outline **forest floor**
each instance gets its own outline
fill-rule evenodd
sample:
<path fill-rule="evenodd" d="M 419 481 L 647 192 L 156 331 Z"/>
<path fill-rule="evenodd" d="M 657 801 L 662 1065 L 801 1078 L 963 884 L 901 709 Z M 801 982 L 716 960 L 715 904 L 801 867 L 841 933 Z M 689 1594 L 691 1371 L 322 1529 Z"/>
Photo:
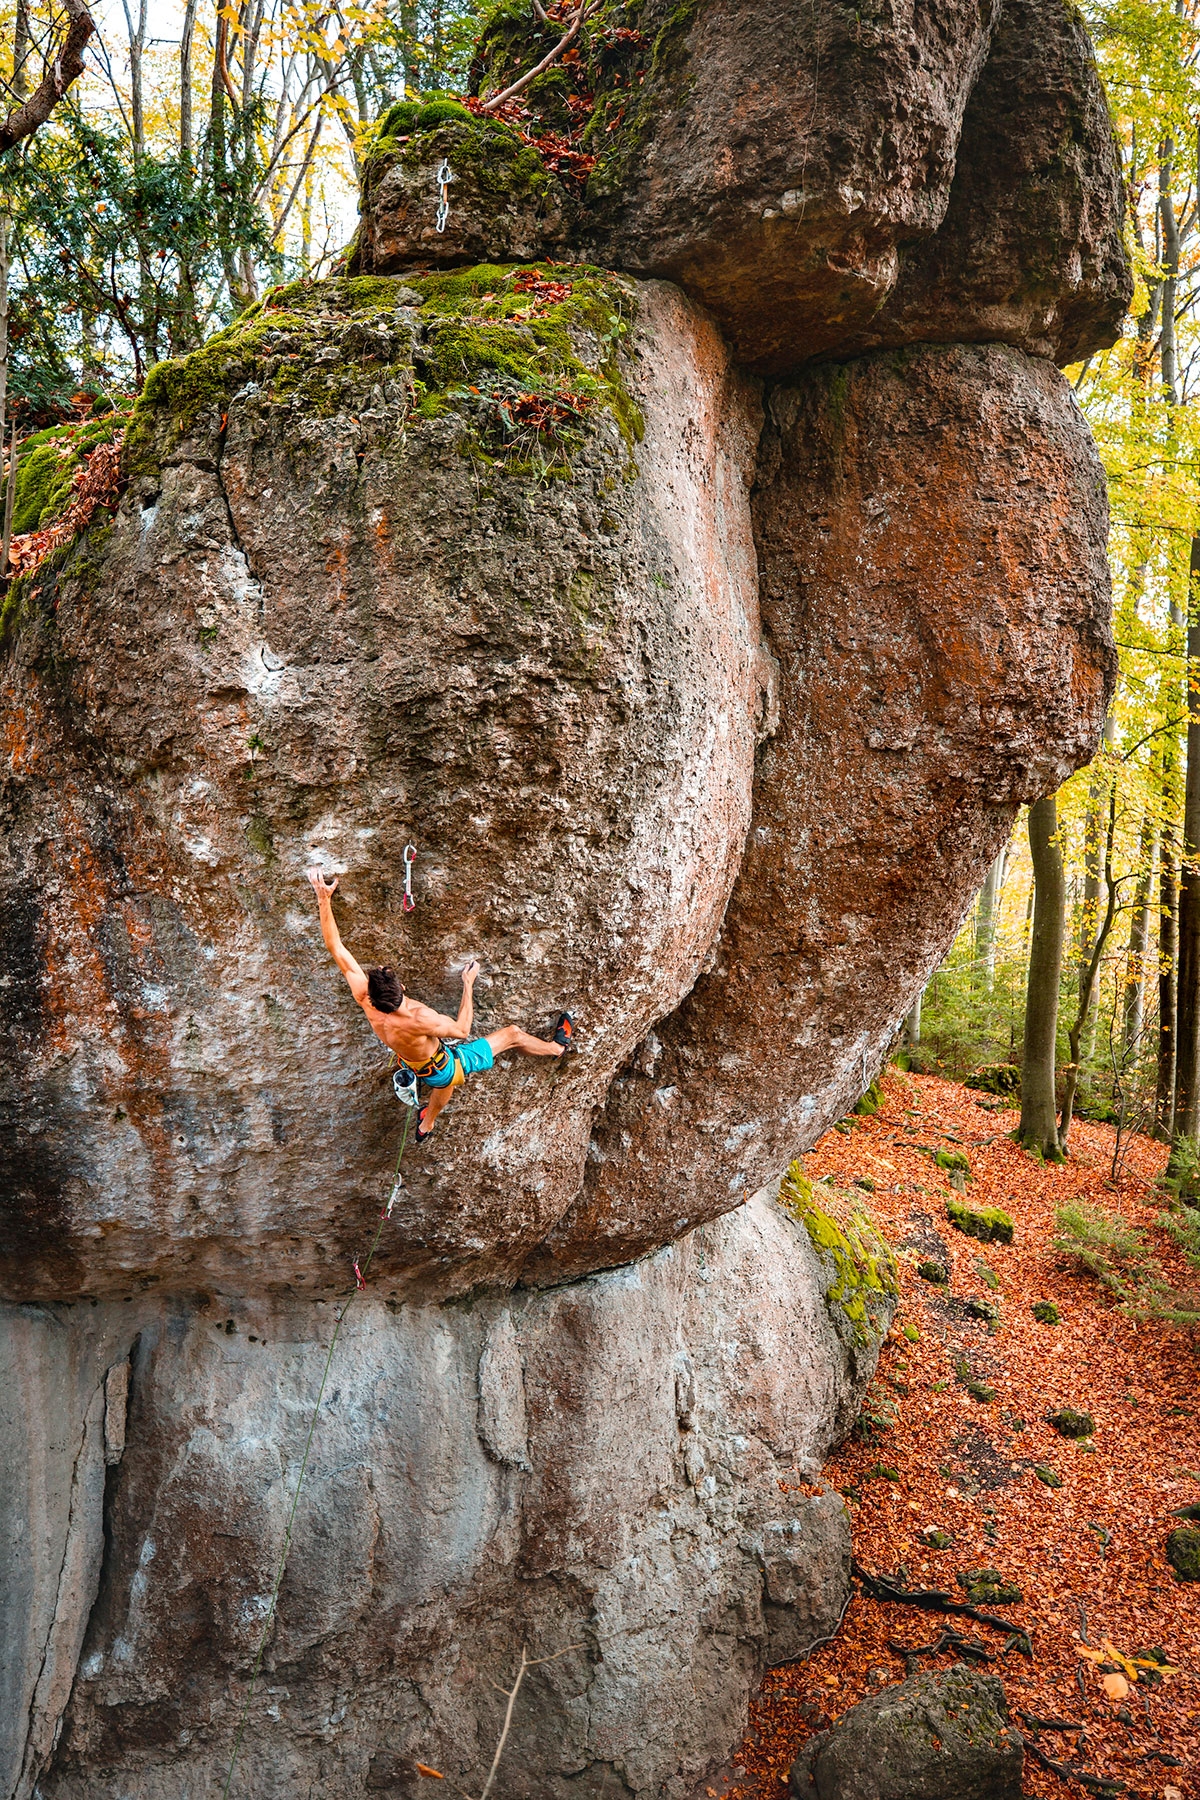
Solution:
<path fill-rule="evenodd" d="M 929 1645 L 947 1624 L 984 1643 L 1005 1686 L 1013 1721 L 1052 1755 L 1145 1800 L 1200 1800 L 1200 1584 L 1177 1583 L 1163 1551 L 1174 1509 L 1200 1501 L 1200 1345 L 1189 1331 L 1130 1319 L 1095 1281 L 1053 1249 L 1056 1207 L 1080 1199 L 1149 1227 L 1165 1202 L 1153 1185 L 1165 1162 L 1163 1147 L 1145 1138 L 1130 1139 L 1119 1182 L 1110 1181 L 1115 1134 L 1110 1126 L 1075 1122 L 1069 1163 L 1043 1167 L 1010 1141 L 1017 1115 L 950 1081 L 891 1070 L 878 1116 L 843 1122 L 801 1160 L 807 1175 L 863 1188 L 862 1201 L 900 1258 L 902 1298 L 865 1411 L 892 1419 L 872 1444 L 850 1439 L 826 1467 L 825 1480 L 848 1497 L 855 1559 L 872 1574 L 905 1568 L 911 1586 L 961 1593 L 956 1572 L 990 1566 L 1019 1587 L 1024 1600 L 1002 1610 L 1029 1633 L 1033 1657 L 1003 1652 L 1004 1636 L 970 1621 L 854 1595 L 835 1640 L 804 1662 L 768 1673 L 739 1757 L 696 1791 L 723 1800 L 778 1800 L 800 1745 L 856 1702 L 908 1672 L 896 1645 Z M 1016 1222 L 1014 1244 L 981 1244 L 949 1227 L 945 1208 L 952 1191 L 930 1151 L 965 1149 L 972 1169 L 965 1204 L 1002 1206 Z M 1158 1646 L 1178 1672 L 1110 1700 L 1102 1687 L 1112 1648 L 1127 1656 Z M 1042 1769 L 1026 1754 L 1025 1792 L 1055 1799 L 1088 1791 Z M 1062 1406 L 1092 1414 L 1094 1438 L 1065 1441 L 1044 1420 Z M 1163 1234 L 1155 1232 L 1155 1251 L 1179 1286 L 1197 1283 Z M 915 1272 L 922 1257 L 949 1265 L 950 1285 L 933 1287 Z M 968 1316 L 962 1304 L 976 1299 L 999 1308 L 994 1326 Z M 1034 1731 L 1024 1716 L 1073 1721 L 1083 1731 Z M 1030 1306 L 1051 1299 L 1062 1312 L 1057 1326 L 1036 1322 Z M 959 1377 L 966 1375 L 995 1391 L 991 1402 L 970 1397 Z M 922 1658 L 921 1668 L 947 1667 L 960 1657 L 949 1652 Z M 952 1540 L 938 1551 L 922 1535 L 935 1527 Z M 1062 1480 L 1052 1488 L 1033 1472 L 1039 1465 Z"/>

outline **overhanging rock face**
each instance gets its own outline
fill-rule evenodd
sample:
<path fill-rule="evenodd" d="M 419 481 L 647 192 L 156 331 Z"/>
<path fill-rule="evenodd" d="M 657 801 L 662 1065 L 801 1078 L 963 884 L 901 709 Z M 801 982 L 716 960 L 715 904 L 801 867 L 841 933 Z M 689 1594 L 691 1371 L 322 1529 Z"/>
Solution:
<path fill-rule="evenodd" d="M 15 1532 L 1 1761 L 8 1794 L 162 1800 L 223 1782 L 332 1325 L 389 1191 L 401 1121 L 383 1055 L 323 951 L 304 866 L 338 872 L 342 933 L 360 961 L 395 961 L 414 994 L 453 1012 L 463 962 L 480 957 L 479 1029 L 577 1015 L 579 1051 L 559 1066 L 512 1057 L 469 1085 L 405 1165 L 364 1296 L 339 1342 L 236 1792 L 414 1794 L 418 1759 L 479 1791 L 519 1650 L 557 1658 L 529 1676 L 498 1795 L 680 1797 L 737 1739 L 757 1673 L 828 1631 L 846 1593 L 846 1523 L 810 1480 L 852 1420 L 892 1305 L 884 1283 L 849 1314 L 780 1174 L 866 1087 L 1017 812 L 1092 754 L 1113 680 L 1102 477 L 1086 425 L 1056 364 L 1112 340 L 1128 288 L 1111 130 L 1075 15 L 1051 1 L 773 14 L 706 1 L 595 49 L 597 168 L 572 192 L 506 126 L 453 121 L 376 147 L 352 277 L 279 291 L 192 357 L 151 375 L 125 449 L 128 486 L 116 519 L 16 586 L 6 606 L 0 956 L 10 1042 L 0 1073 L 0 1277 L 8 1306 L 0 1468 Z M 483 88 L 528 62 L 538 29 L 506 11 L 485 31 Z M 433 255 L 428 171 L 448 156 L 464 173 Z M 402 845 L 417 845 L 416 912 L 401 912 Z"/>

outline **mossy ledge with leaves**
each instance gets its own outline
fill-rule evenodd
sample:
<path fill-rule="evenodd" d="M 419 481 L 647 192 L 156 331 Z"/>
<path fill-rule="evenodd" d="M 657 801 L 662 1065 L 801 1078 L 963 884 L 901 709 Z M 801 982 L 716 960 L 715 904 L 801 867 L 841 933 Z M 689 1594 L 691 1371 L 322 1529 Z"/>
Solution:
<path fill-rule="evenodd" d="M 255 389 L 264 404 L 289 407 L 321 417 L 388 410 L 399 429 L 452 416 L 460 420 L 459 452 L 520 471 L 568 473 L 570 452 L 592 431 L 592 421 L 606 414 L 613 420 L 628 463 L 642 432 L 642 420 L 622 375 L 618 355 L 637 315 L 633 285 L 595 269 L 483 265 L 463 270 L 399 278 L 370 276 L 295 283 L 273 291 L 192 355 L 151 369 L 126 442 L 131 476 L 165 452 L 159 431 L 165 419 L 178 442 L 206 415 L 214 417 L 235 392 Z M 553 297 L 544 301 L 522 284 L 524 276 L 549 288 Z"/>

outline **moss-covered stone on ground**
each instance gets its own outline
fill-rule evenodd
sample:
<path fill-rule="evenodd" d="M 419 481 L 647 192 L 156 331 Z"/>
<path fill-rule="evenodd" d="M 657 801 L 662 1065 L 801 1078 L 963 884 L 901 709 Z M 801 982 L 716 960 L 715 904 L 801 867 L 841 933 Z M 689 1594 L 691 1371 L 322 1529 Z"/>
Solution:
<path fill-rule="evenodd" d="M 963 1085 L 968 1088 L 1003 1097 L 1020 1098 L 1021 1074 L 1019 1065 L 1001 1062 L 981 1066 L 964 1078 Z"/>
<path fill-rule="evenodd" d="M 1091 1414 L 1068 1407 L 1059 1409 L 1047 1415 L 1047 1421 L 1058 1434 L 1067 1439 L 1078 1440 L 1091 1436 L 1095 1430 L 1095 1424 Z"/>
<path fill-rule="evenodd" d="M 1047 1300 L 1042 1300 L 1032 1303 L 1031 1312 L 1034 1319 L 1040 1323 L 1051 1325 L 1057 1325 L 1061 1319 L 1060 1311 L 1054 1302 Z"/>
<path fill-rule="evenodd" d="M 1166 1544 L 1167 1558 L 1179 1581 L 1200 1581 L 1200 1530 L 1190 1527 L 1177 1527 L 1169 1534 Z"/>
<path fill-rule="evenodd" d="M 957 1571 L 955 1580 L 967 1595 L 972 1604 L 983 1606 L 1013 1605 L 1022 1604 L 1024 1596 L 1021 1589 L 1002 1575 L 1000 1571 L 991 1568 Z"/>
<path fill-rule="evenodd" d="M 992 1241 L 1008 1243 L 1013 1242 L 1014 1226 L 1011 1216 L 998 1207 L 987 1207 L 974 1210 L 958 1200 L 949 1199 L 946 1206 L 947 1218 L 955 1228 L 982 1242 Z"/>

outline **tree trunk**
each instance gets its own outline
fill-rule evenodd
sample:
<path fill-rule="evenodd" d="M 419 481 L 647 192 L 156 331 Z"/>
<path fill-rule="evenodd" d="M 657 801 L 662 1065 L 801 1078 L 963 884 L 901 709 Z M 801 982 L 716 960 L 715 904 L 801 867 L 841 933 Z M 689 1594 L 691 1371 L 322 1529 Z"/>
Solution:
<path fill-rule="evenodd" d="M 1177 1049 L 1174 1139 L 1200 1137 L 1200 913 L 1200 607 L 1200 534 L 1192 538 L 1190 567 L 1187 642 L 1187 761 L 1184 804 L 1182 873 L 1179 909 L 1179 967 L 1177 997 Z"/>
<path fill-rule="evenodd" d="M 145 127 L 143 73 L 143 60 L 147 30 L 147 0 L 140 0 L 138 22 L 135 29 L 128 1 L 124 0 L 124 9 L 127 26 L 130 64 L 132 133 L 135 158 L 145 153 Z"/>
<path fill-rule="evenodd" d="M 1112 865 L 1117 813 L 1117 788 L 1115 778 L 1110 783 L 1103 869 L 1107 897 L 1104 916 L 1098 929 L 1088 965 L 1082 972 L 1077 1013 L 1068 1033 L 1069 1059 L 1066 1074 L 1063 1108 L 1059 1128 L 1059 1139 L 1062 1150 L 1066 1151 L 1081 1067 L 1083 1034 L 1098 992 L 1101 960 L 1115 920 L 1117 895 Z M 1094 1042 L 1094 1015 L 1089 1038 Z"/>
<path fill-rule="evenodd" d="M 198 0 L 187 0 L 183 21 L 180 45 L 180 70 L 179 127 L 181 156 L 190 170 L 194 160 L 193 68 L 192 57 Z"/>
<path fill-rule="evenodd" d="M 1078 942 L 1080 993 L 1080 1005 L 1094 1022 L 1098 996 L 1093 982 L 1091 991 L 1085 994 L 1084 985 L 1088 980 L 1087 971 L 1092 965 L 1092 956 L 1102 908 L 1103 889 L 1102 850 L 1104 803 L 1112 781 L 1112 774 L 1103 753 L 1115 743 L 1116 729 L 1115 721 L 1110 713 L 1106 721 L 1100 754 L 1093 765 L 1089 786 L 1085 830 L 1084 858 L 1085 870 L 1083 901 L 1079 924 Z"/>
<path fill-rule="evenodd" d="M 990 995 L 994 984 L 995 958 L 996 915 L 1000 892 L 1003 882 L 1007 851 L 1006 845 L 994 860 L 979 896 L 977 908 L 974 951 L 976 966 L 976 982 Z"/>
<path fill-rule="evenodd" d="M 1159 207 L 1162 237 L 1162 257 L 1164 273 L 1161 302 L 1160 352 L 1163 384 L 1172 407 L 1179 404 L 1175 318 L 1178 273 L 1180 258 L 1180 239 L 1171 190 L 1175 143 L 1168 137 L 1161 146 L 1159 177 L 1160 193 Z"/>
<path fill-rule="evenodd" d="M 1016 1140 L 1024 1147 L 1057 1162 L 1063 1159 L 1059 1140 L 1055 1092 L 1056 1041 L 1065 920 L 1065 884 L 1062 851 L 1058 835 L 1056 799 L 1053 794 L 1031 805 L 1028 815 L 1029 840 L 1034 872 L 1034 910 L 1029 962 L 1022 1067 L 1021 1111 Z"/>
<path fill-rule="evenodd" d="M 29 87 L 28 61 L 31 48 L 28 0 L 17 0 L 15 19 L 12 90 L 18 100 L 22 102 L 28 97 Z"/>
<path fill-rule="evenodd" d="M 910 1047 L 915 1047 L 919 1045 L 921 1040 L 921 1015 L 923 995 L 923 989 L 916 997 L 905 1020 L 905 1031 L 907 1042 Z"/>
<path fill-rule="evenodd" d="M 1179 884 L 1176 818 L 1176 752 L 1173 740 L 1169 736 L 1164 749 L 1163 772 L 1163 819 L 1159 849 L 1159 1017 L 1156 1110 L 1156 1135 L 1169 1142 L 1173 1134 L 1176 1072 L 1176 1020 Z"/>
<path fill-rule="evenodd" d="M 1145 985 L 1149 938 L 1150 903 L 1156 836 L 1152 814 L 1148 811 L 1144 814 L 1139 839 L 1139 863 L 1130 926 L 1127 974 L 1124 999 L 1123 1044 L 1127 1062 L 1137 1059 L 1143 1031 Z"/>

